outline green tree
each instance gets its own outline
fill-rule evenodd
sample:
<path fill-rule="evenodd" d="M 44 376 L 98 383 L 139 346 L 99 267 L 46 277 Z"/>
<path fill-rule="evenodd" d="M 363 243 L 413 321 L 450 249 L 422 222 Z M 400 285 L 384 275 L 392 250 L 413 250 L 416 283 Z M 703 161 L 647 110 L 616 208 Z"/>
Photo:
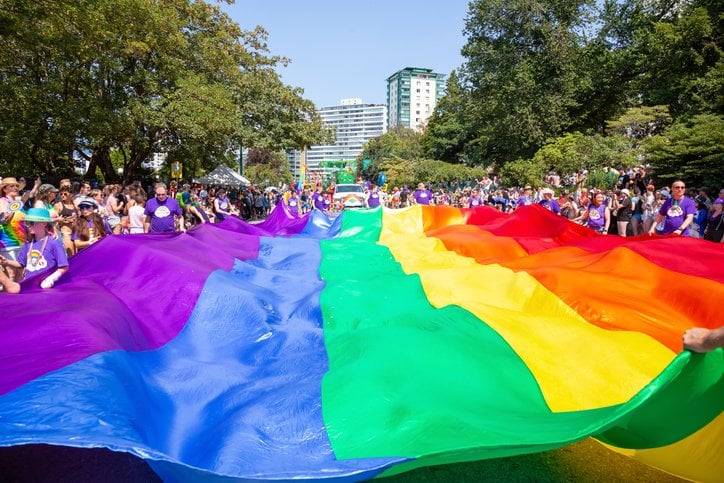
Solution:
<path fill-rule="evenodd" d="M 530 185 L 533 186 L 539 186 L 543 184 L 543 177 L 548 167 L 539 160 L 531 159 L 519 159 L 509 162 L 502 166 L 499 171 L 500 176 L 504 185 L 509 187 Z"/>
<path fill-rule="evenodd" d="M 286 157 L 283 152 L 263 149 L 250 149 L 247 154 L 245 168 L 245 176 L 251 181 L 256 184 L 264 186 L 278 186 L 282 184 L 290 185 L 292 181 L 292 176 L 289 164 Z"/>
<path fill-rule="evenodd" d="M 465 84 L 470 85 L 472 102 L 470 111 L 477 124 L 474 128 L 480 146 L 478 164 L 488 159 L 499 163 L 530 156 L 549 138 L 557 136 L 576 126 L 584 114 L 578 113 L 590 83 L 589 73 L 581 68 L 584 53 L 582 45 L 592 2 L 585 0 L 572 1 L 548 0 L 478 0 L 471 3 L 465 30 L 467 41 L 462 54 L 468 59 L 462 72 Z"/>
<path fill-rule="evenodd" d="M 455 71 L 452 71 L 447 80 L 445 96 L 438 102 L 432 115 L 428 121 L 427 128 L 421 138 L 421 142 L 425 156 L 451 163 L 463 162 L 468 163 L 477 158 L 474 151 L 475 145 L 471 130 L 472 124 L 468 109 L 470 103 L 469 92 L 462 85 Z"/>
<path fill-rule="evenodd" d="M 637 39 L 637 64 L 635 68 L 640 74 L 636 77 L 635 85 L 643 104 L 655 105 L 666 104 L 675 116 L 709 112 L 721 112 L 724 89 L 724 71 L 721 39 L 721 1 L 695 1 L 690 3 L 675 2 L 669 12 L 647 29 L 639 29 Z"/>
<path fill-rule="evenodd" d="M 73 156 L 86 157 L 90 162 L 89 177 L 98 169 L 108 182 L 119 178 L 110 157 L 114 149 L 122 153 L 124 179 L 132 179 L 143 161 L 156 151 L 168 152 L 170 159 L 179 159 L 201 168 L 212 167 L 229 151 L 245 145 L 264 148 L 301 147 L 322 141 L 327 135 L 311 102 L 302 98 L 300 90 L 284 85 L 275 70 L 288 60 L 268 54 L 265 31 L 260 27 L 252 31 L 243 31 L 217 6 L 194 0 L 150 2 L 143 0 L 90 0 L 82 3 L 69 0 L 48 0 L 41 2 L 9 1 L 0 18 L 0 32 L 4 46 L 0 55 L 0 157 L 24 171 L 65 173 L 73 169 Z"/>
<path fill-rule="evenodd" d="M 691 186 L 707 186 L 713 189 L 724 187 L 724 116 L 711 114 L 698 115 L 687 121 L 678 121 L 661 134 L 647 139 L 644 149 L 648 156 L 648 160 L 655 170 L 655 176 L 660 180 L 668 183 L 678 178 L 685 180 Z"/>
<path fill-rule="evenodd" d="M 673 121 L 667 105 L 658 105 L 656 106 L 643 106 L 628 109 L 625 113 L 618 118 L 607 122 L 607 131 L 619 134 L 638 141 L 660 133 Z"/>
<path fill-rule="evenodd" d="M 402 126 L 396 126 L 377 138 L 370 139 L 363 147 L 363 152 L 357 157 L 358 175 L 369 180 L 376 180 L 382 170 L 389 175 L 382 165 L 389 166 L 385 161 L 392 159 L 403 159 L 411 161 L 415 161 L 422 158 L 421 134 L 415 130 Z M 369 159 L 369 163 L 364 162 Z"/>

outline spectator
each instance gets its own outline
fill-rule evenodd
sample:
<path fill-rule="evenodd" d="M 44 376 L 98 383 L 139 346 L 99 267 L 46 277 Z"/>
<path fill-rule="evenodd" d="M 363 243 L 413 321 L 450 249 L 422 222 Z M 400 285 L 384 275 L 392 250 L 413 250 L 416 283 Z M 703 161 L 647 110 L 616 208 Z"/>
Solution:
<path fill-rule="evenodd" d="M 72 195 L 70 189 L 66 184 L 60 190 L 60 200 L 56 203 L 54 208 L 58 215 L 57 222 L 62 240 L 68 256 L 72 256 L 76 251 L 75 246 L 72 240 L 72 236 L 74 228 L 78 215 L 78 210 L 72 199 Z"/>
<path fill-rule="evenodd" d="M 431 191 L 426 188 L 424 183 L 419 183 L 416 191 L 414 192 L 413 197 L 416 203 L 422 205 L 430 205 L 433 197 Z"/>
<path fill-rule="evenodd" d="M 518 202 L 517 200 L 516 206 L 520 207 L 521 206 L 526 206 L 530 205 L 534 203 L 534 199 L 532 193 L 532 188 L 530 185 L 526 185 L 523 190 L 523 196 L 519 197 Z"/>
<path fill-rule="evenodd" d="M 724 190 L 721 190 L 718 198 L 714 201 L 705 232 L 703 238 L 706 240 L 716 242 L 718 243 L 724 241 L 724 218 L 723 214 L 724 208 Z"/>
<path fill-rule="evenodd" d="M 467 207 L 472 208 L 476 208 L 482 206 L 483 206 L 483 201 L 479 193 L 479 189 L 474 189 L 472 190 L 472 194 L 470 197 L 467 201 Z"/>
<path fill-rule="evenodd" d="M 106 220 L 113 234 L 119 234 L 122 228 L 120 215 L 122 214 L 122 208 L 119 202 L 119 185 L 111 184 L 113 185 L 108 185 L 104 188 L 105 200 L 104 207 L 105 205 Z"/>
<path fill-rule="evenodd" d="M 696 211 L 696 207 L 693 201 L 684 195 L 685 191 L 685 186 L 684 182 L 680 180 L 676 180 L 672 185 L 672 197 L 664 201 L 655 223 L 649 231 L 649 234 L 653 234 L 657 226 L 663 222 L 660 233 L 665 235 L 672 233 L 687 236 L 689 235 L 689 227 L 693 221 Z"/>
<path fill-rule="evenodd" d="M 587 226 L 598 233 L 607 234 L 609 229 L 611 218 L 609 207 L 605 203 L 605 195 L 599 192 L 594 195 L 593 201 L 588 207 L 584 214 L 575 219 L 576 222 L 584 222 L 586 226 Z"/>
<path fill-rule="evenodd" d="M 27 213 L 24 222 L 28 229 L 28 238 L 19 251 L 17 260 L 13 260 L 0 256 L 0 264 L 4 267 L 9 266 L 23 271 L 22 279 L 27 279 L 31 277 L 38 277 L 42 278 L 40 286 L 45 289 L 51 288 L 68 269 L 68 261 L 65 249 L 61 241 L 54 237 L 52 231 L 52 222 L 49 211 L 45 208 L 30 208 Z M 21 290 L 16 281 L 8 283 L 8 279 L 3 277 L 3 288 L 10 293 L 17 293 Z"/>
<path fill-rule="evenodd" d="M 627 237 L 627 229 L 632 217 L 632 202 L 630 196 L 630 191 L 626 188 L 620 190 L 619 196 L 614 199 L 614 208 L 616 212 L 617 230 L 619 235 L 623 237 Z"/>
<path fill-rule="evenodd" d="M 176 200 L 168 195 L 167 189 L 165 183 L 157 183 L 155 187 L 155 197 L 146 202 L 144 213 L 145 217 L 144 226 L 145 233 L 154 233 L 173 232 L 178 221 L 180 230 L 185 231 L 182 211 Z"/>
<path fill-rule="evenodd" d="M 229 199 L 226 195 L 226 190 L 222 188 L 217 191 L 217 195 L 214 201 L 214 212 L 216 216 L 216 221 L 223 221 L 226 217 L 231 215 L 231 203 Z"/>
<path fill-rule="evenodd" d="M 144 233 L 144 222 L 145 202 L 145 198 L 142 194 L 138 193 L 135 197 L 133 205 L 129 208 L 128 212 L 129 234 L 139 234 Z"/>
<path fill-rule="evenodd" d="M 368 191 L 367 196 L 367 204 L 369 208 L 376 208 L 380 206 L 381 202 L 381 194 L 379 191 L 377 186 L 373 184 L 370 191 Z"/>
<path fill-rule="evenodd" d="M 554 193 L 552 189 L 548 188 L 544 188 L 541 192 L 543 199 L 539 203 L 540 205 L 556 214 L 560 214 L 561 210 L 559 203 L 555 200 L 553 198 Z"/>
<path fill-rule="evenodd" d="M 692 231 L 692 236 L 699 238 L 703 238 L 708 221 L 709 215 L 709 211 L 706 204 L 702 200 L 697 203 L 697 211 L 694 219 Z"/>
<path fill-rule="evenodd" d="M 91 245 L 111 232 L 110 228 L 106 223 L 102 216 L 96 211 L 99 206 L 91 197 L 84 197 L 78 199 L 78 207 L 80 214 L 76 221 L 72 236 L 72 240 L 77 253 Z"/>

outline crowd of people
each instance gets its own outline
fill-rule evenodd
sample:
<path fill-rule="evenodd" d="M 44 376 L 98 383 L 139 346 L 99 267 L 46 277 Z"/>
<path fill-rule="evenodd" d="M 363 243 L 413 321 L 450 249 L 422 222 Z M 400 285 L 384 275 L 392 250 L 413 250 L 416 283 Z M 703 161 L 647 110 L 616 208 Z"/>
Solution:
<path fill-rule="evenodd" d="M 333 198 L 334 187 L 311 186 L 258 189 L 254 187 L 216 187 L 196 184 L 158 183 L 145 190 L 138 181 L 125 186 L 114 184 L 96 187 L 85 181 L 60 180 L 57 186 L 37 179 L 31 187 L 21 178 L 5 177 L 0 184 L 0 285 L 7 293 L 20 291 L 18 281 L 31 276 L 44 276 L 42 287 L 50 288 L 67 268 L 69 258 L 109 235 L 184 231 L 198 224 L 219 222 L 230 216 L 238 216 L 247 220 L 264 219 L 278 203 L 284 203 L 290 212 L 302 215 L 316 209 L 332 215 L 344 209 L 342 200 Z M 551 174 L 537 187 L 504 188 L 497 176 L 429 188 L 422 182 L 414 188 L 381 186 L 359 180 L 364 189 L 365 204 L 371 208 L 382 206 L 398 209 L 414 205 L 446 205 L 465 208 L 488 206 L 504 212 L 512 212 L 520 207 L 536 204 L 599 233 L 623 236 L 652 234 L 693 236 L 720 243 L 724 234 L 724 188 L 715 199 L 708 188 L 688 189 L 681 179 L 668 186 L 655 187 L 642 168 L 616 172 L 620 181 L 615 190 L 596 190 L 586 186 L 585 172 L 570 179 Z"/>

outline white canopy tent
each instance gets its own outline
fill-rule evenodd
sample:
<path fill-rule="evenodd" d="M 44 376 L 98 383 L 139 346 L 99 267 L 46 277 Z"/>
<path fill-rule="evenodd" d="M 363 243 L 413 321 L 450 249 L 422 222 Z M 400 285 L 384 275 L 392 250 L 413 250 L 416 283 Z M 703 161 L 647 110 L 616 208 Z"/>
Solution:
<path fill-rule="evenodd" d="M 209 173 L 199 178 L 194 178 L 193 183 L 216 185 L 248 186 L 252 183 L 242 175 L 225 165 L 220 165 Z"/>

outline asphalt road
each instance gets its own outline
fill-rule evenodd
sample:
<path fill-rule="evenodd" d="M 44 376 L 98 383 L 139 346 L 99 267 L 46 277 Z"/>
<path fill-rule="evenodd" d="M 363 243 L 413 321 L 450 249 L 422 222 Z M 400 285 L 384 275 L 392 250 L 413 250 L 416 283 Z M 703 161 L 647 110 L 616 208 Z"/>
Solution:
<path fill-rule="evenodd" d="M 611 451 L 591 439 L 556 450 L 528 455 L 422 468 L 384 479 L 384 483 L 461 482 L 640 482 L 654 481 L 658 483 L 680 482 L 684 481 L 654 469 Z M 161 481 L 144 461 L 125 453 L 120 453 L 101 448 L 91 449 L 82 449 L 44 445 L 27 445 L 0 449 L 0 481 L 16 482 L 103 483 L 129 482 L 140 483 Z"/>

